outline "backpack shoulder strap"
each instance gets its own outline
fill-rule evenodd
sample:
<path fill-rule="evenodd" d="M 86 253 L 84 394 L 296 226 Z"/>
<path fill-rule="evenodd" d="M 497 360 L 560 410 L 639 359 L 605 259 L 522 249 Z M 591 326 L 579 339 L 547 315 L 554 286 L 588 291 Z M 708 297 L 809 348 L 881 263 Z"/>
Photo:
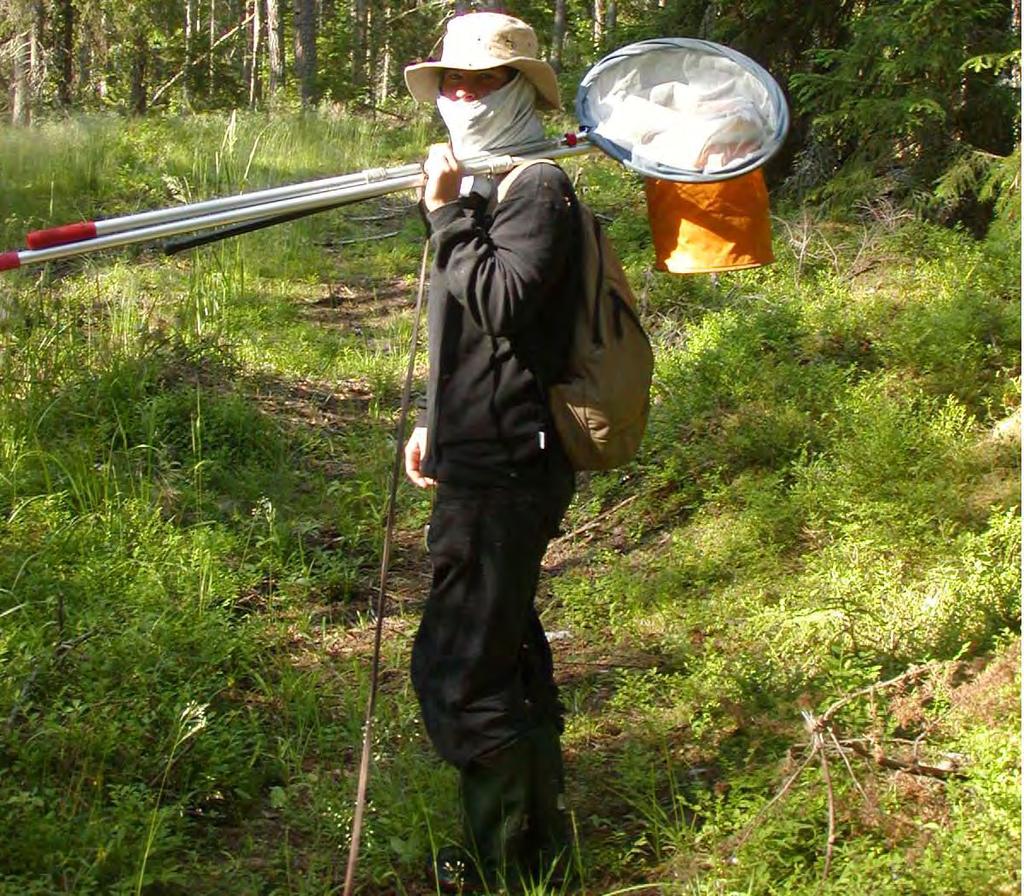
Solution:
<path fill-rule="evenodd" d="M 522 161 L 509 171 L 498 184 L 496 195 L 497 202 L 503 201 L 514 182 L 527 168 L 537 164 L 545 164 L 556 165 L 552 160 L 542 158 Z"/>

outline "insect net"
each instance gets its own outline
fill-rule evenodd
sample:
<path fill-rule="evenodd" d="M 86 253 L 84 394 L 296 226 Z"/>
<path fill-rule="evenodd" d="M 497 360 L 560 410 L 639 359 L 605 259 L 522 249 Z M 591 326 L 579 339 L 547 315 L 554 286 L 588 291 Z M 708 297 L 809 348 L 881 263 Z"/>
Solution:
<path fill-rule="evenodd" d="M 707 182 L 735 178 L 760 166 L 780 147 L 789 125 L 788 109 L 780 87 L 760 65 L 739 52 L 708 41 L 683 38 L 665 38 L 634 43 L 608 55 L 588 71 L 579 87 L 575 103 L 578 120 L 594 143 L 608 154 L 647 177 L 686 182 Z"/>

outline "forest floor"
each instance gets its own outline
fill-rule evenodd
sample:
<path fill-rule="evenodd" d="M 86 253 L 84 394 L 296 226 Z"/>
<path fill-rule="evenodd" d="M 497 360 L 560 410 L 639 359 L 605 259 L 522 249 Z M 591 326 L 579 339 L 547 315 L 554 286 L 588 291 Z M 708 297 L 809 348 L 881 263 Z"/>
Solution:
<path fill-rule="evenodd" d="M 1020 225 L 996 226 L 982 239 L 877 205 L 841 221 L 807 208 L 785 209 L 774 219 L 776 264 L 714 277 L 654 275 L 641 190 L 609 162 L 588 159 L 579 188 L 600 214 L 639 292 L 657 363 L 649 428 L 637 460 L 611 473 L 579 475 L 577 495 L 546 558 L 537 600 L 567 712 L 563 742 L 582 891 L 593 896 L 639 892 L 689 896 L 955 896 L 1020 892 Z M 334 896 L 344 879 L 368 686 L 383 528 L 423 233 L 410 202 L 382 201 L 313 217 L 170 260 L 147 248 L 4 275 L 0 297 L 0 895 Z M 0 231 L 9 246 L 53 218 L 73 219 L 90 199 L 114 215 L 165 194 L 168 177 L 199 197 L 297 179 L 331 165 L 350 171 L 349 148 L 378 159 L 412 157 L 411 137 L 360 120 L 237 118 L 224 127 L 173 120 L 68 119 L 59 139 L 7 144 L 8 182 L 34 185 L 12 195 Z M 423 536 L 431 496 L 402 482 L 389 578 L 368 806 L 357 880 L 359 893 L 433 893 L 425 857 L 460 834 L 456 774 L 437 760 L 423 731 L 408 675 L 409 650 L 430 578 Z M 426 361 L 421 339 L 415 377 L 421 386 Z"/>
<path fill-rule="evenodd" d="M 620 865 L 584 871 L 584 893 L 662 893 L 699 880 L 705 867 L 732 860 L 737 840 L 748 838 L 763 820 L 756 815 L 745 828 L 713 844 L 718 857 L 675 853 L 652 862 L 649 819 L 637 813 L 637 799 L 624 796 L 616 760 L 635 745 L 635 732 L 616 719 L 600 721 L 602 707 L 615 695 L 619 670 L 671 670 L 672 659 L 656 646 L 608 640 L 607 634 L 565 629 L 550 585 L 564 572 L 597 568 L 610 552 L 629 560 L 632 550 L 670 542 L 678 520 L 649 508 L 639 523 L 629 510 L 643 490 L 636 491 L 593 514 L 575 514 L 549 548 L 543 566 L 537 606 L 548 623 L 559 688 L 582 696 L 574 706 L 599 722 L 584 735 L 567 740 L 568 793 L 581 857 L 620 851 L 624 842 L 640 845 L 627 876 Z M 840 812 L 893 843 L 910 842 L 911 853 L 925 849 L 941 826 L 952 823 L 946 780 L 965 776 L 969 758 L 928 740 L 936 721 L 932 711 L 938 690 L 943 690 L 945 721 L 966 730 L 1020 717 L 1020 640 L 1012 637 L 1002 650 L 965 659 L 935 660 L 890 688 L 883 687 L 869 697 L 887 701 L 900 730 L 918 735 L 886 747 L 875 720 L 855 739 L 844 738 L 831 755 L 831 774 L 848 772 L 857 792 Z M 421 528 L 397 527 L 388 580 L 384 637 L 393 647 L 380 687 L 402 701 L 411 699 L 404 673 L 431 574 Z M 725 799 L 732 785 L 716 751 L 695 747 L 685 726 L 663 731 L 658 748 L 667 763 L 681 764 L 683 783 L 669 771 L 646 797 L 664 813 L 677 812 L 674 822 L 697 832 L 705 821 L 695 806 L 703 799 Z M 312 303 L 317 326 L 355 329 L 371 338 L 409 312 L 408 288 L 397 282 L 382 291 L 390 300 L 381 305 L 381 292 L 348 291 L 343 304 L 330 297 Z M 351 603 L 338 616 L 333 605 L 309 608 L 310 619 L 326 621 L 321 638 L 303 644 L 290 658 L 296 665 L 350 658 L 370 668 L 375 630 L 372 619 L 355 620 Z M 818 732 L 779 716 L 779 705 L 754 715 L 732 706 L 717 738 L 743 737 L 744 729 L 763 727 L 791 741 L 778 758 L 777 812 L 783 816 L 798 759 L 812 750 Z M 330 383 L 322 382 L 274 409 L 276 415 L 331 428 L 344 426 L 347 410 Z M 422 868 L 401 873 L 397 880 L 365 889 L 361 892 L 424 894 L 437 892 L 424 860 Z M 824 812 L 811 836 L 830 857 L 838 838 L 833 805 Z M 989 499 L 1011 500 L 1020 484 L 1012 467 L 989 477 Z M 1019 443 L 1020 411 L 1001 422 L 993 437 L 1012 446 Z M 376 598 L 378 572 L 367 568 L 360 593 L 369 607 Z M 834 694 L 826 716 L 839 704 L 864 695 L 858 691 Z M 347 773 L 356 776 L 359 755 L 354 750 L 345 759 Z M 292 843 L 296 864 L 303 868 L 302 843 Z M 826 779 L 821 786 L 834 804 L 833 785 Z M 790 707 L 794 713 L 811 705 L 806 698 Z M 648 554 L 639 554 L 638 573 L 650 562 Z M 896 795 L 896 805 L 883 806 L 884 794 Z M 339 666 L 331 676 L 343 683 L 345 670 Z M 365 397 L 365 386 L 355 383 L 348 386 Z M 688 794 L 680 808 L 677 786 Z M 1012 882 L 992 892 L 1013 892 Z M 400 766 L 387 773 L 402 776 Z"/>

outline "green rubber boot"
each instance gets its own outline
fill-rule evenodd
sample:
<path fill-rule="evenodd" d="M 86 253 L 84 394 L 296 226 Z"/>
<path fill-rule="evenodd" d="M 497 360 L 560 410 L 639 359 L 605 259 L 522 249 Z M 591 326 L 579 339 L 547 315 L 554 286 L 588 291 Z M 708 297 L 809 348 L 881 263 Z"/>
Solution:
<path fill-rule="evenodd" d="M 554 886 L 562 886 L 572 868 L 571 855 L 571 827 L 565 800 L 565 773 L 558 728 L 549 723 L 536 727 L 530 735 L 532 758 L 526 841 L 529 854 L 529 864 L 532 878 Z"/>
<path fill-rule="evenodd" d="M 464 849 L 448 848 L 439 851 L 435 864 L 435 871 L 440 889 L 445 892 L 501 892 L 506 885 L 513 889 L 525 873 L 526 827 L 528 818 L 532 763 L 532 744 L 529 738 L 523 738 L 481 760 L 475 761 L 461 771 L 460 792 L 463 813 Z"/>

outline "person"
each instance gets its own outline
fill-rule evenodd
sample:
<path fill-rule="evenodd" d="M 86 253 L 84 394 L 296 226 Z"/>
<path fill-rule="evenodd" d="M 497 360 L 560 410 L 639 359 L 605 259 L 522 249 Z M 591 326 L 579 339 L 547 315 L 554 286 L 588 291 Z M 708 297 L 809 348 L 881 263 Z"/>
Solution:
<path fill-rule="evenodd" d="M 404 79 L 417 101 L 435 102 L 451 141 L 428 149 L 421 201 L 434 253 L 428 297 L 428 375 L 424 407 L 405 448 L 406 474 L 417 486 L 435 489 L 427 539 L 432 569 L 431 586 L 412 651 L 411 674 L 426 731 L 441 758 L 459 769 L 464 844 L 439 850 L 433 865 L 441 889 L 492 883 L 517 875 L 550 876 L 566 869 L 569 844 L 560 738 L 564 715 L 553 676 L 552 654 L 534 603 L 543 555 L 572 498 L 575 477 L 551 422 L 545 385 L 557 381 L 569 351 L 580 246 L 576 199 L 568 176 L 554 164 L 533 164 L 519 173 L 502 201 L 495 202 L 496 178 L 462 177 L 458 160 L 543 138 L 537 106 L 560 107 L 555 72 L 537 56 L 537 36 L 527 23 L 500 13 L 480 12 L 457 16 L 448 23 L 439 60 L 407 66 Z"/>

